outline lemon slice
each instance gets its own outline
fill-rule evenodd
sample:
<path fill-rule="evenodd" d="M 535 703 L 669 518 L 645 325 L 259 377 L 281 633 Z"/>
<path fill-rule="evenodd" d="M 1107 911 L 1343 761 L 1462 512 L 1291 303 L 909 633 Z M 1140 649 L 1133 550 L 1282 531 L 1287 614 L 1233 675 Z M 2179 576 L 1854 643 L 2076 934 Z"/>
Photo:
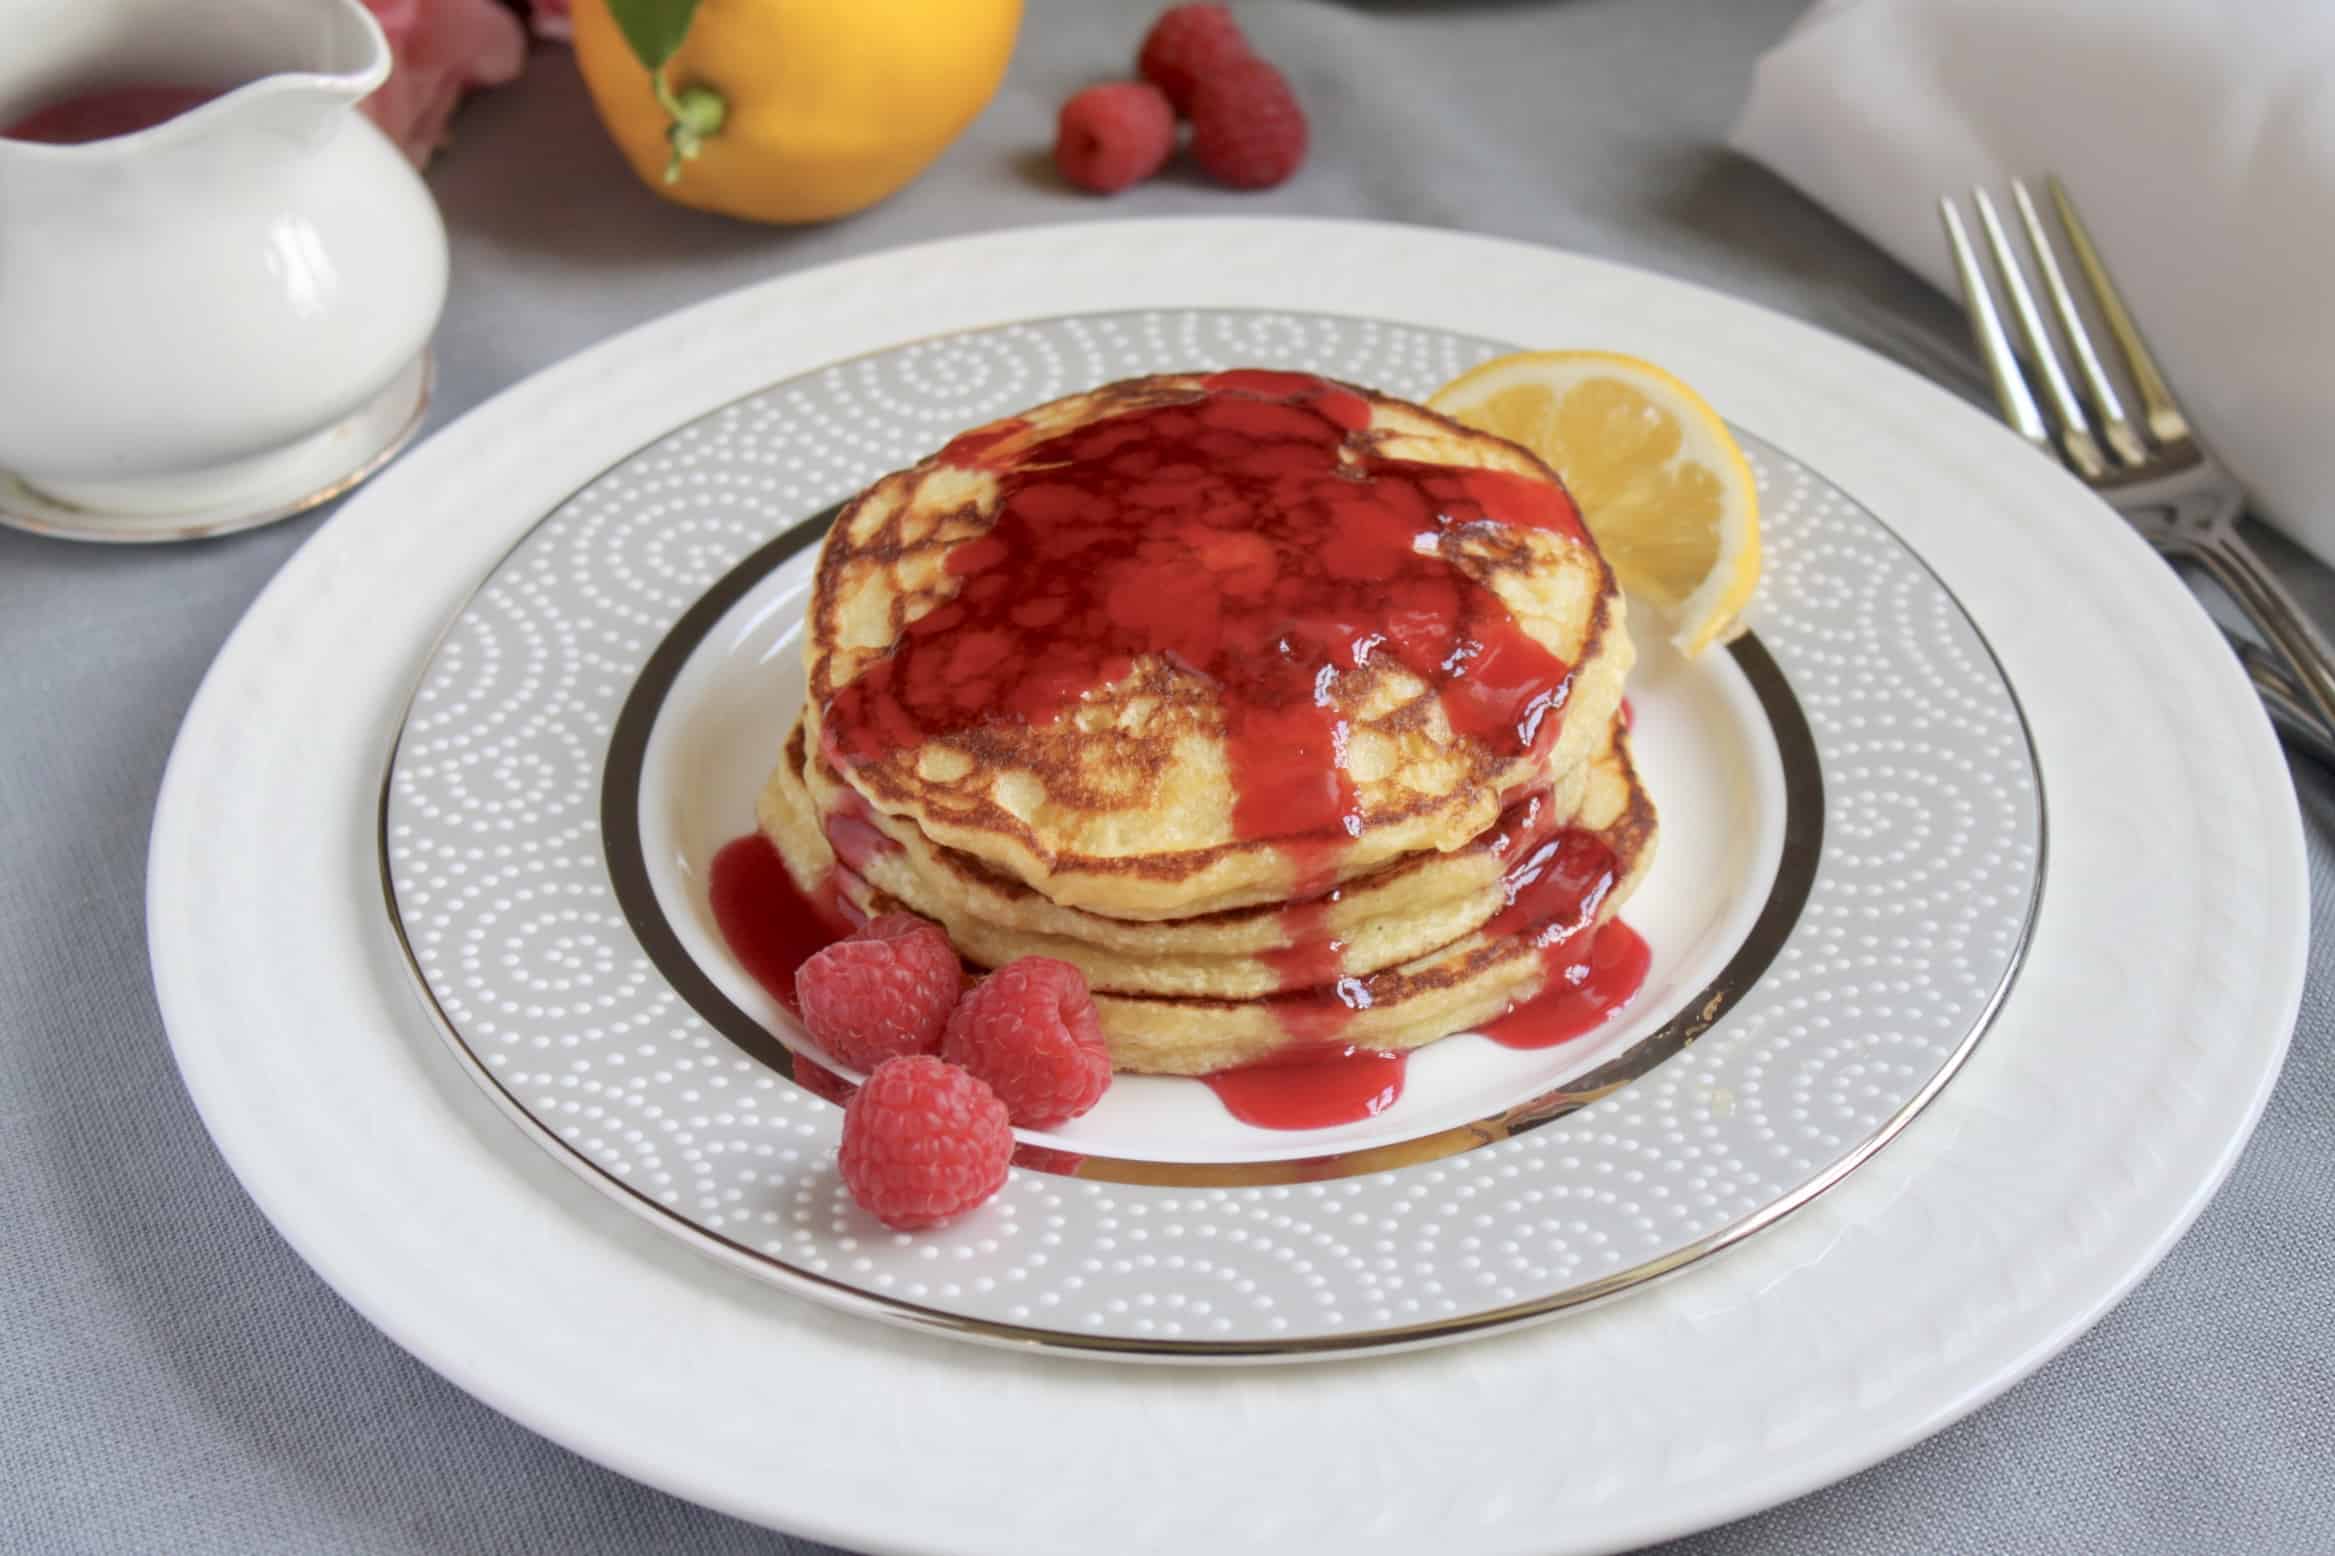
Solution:
<path fill-rule="evenodd" d="M 1536 453 L 1556 470 L 1577 501 L 1592 534 L 1624 588 L 1655 601 L 1672 619 L 1674 645 L 1689 658 L 1731 635 L 1760 578 L 1761 550 L 1755 481 L 1744 456 L 1718 415 L 1689 386 L 1651 363 L 1612 352 L 1570 350 L 1511 354 L 1483 364 L 1440 388 L 1427 404 L 1464 424 L 1511 439 Z"/>

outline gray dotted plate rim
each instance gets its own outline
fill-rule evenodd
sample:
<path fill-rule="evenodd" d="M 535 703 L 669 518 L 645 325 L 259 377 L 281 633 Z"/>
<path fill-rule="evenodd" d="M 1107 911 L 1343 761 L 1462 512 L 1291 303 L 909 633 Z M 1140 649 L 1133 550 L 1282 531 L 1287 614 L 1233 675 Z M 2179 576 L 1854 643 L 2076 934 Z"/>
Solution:
<path fill-rule="evenodd" d="M 1665 1021 L 1563 1082 L 1459 1125 L 1445 1125 L 1393 1144 L 1410 1147 L 1440 1141 L 1431 1156 L 1414 1156 L 1406 1165 L 1463 1153 L 1556 1121 L 1656 1067 L 1710 1029 L 1763 974 L 1789 938 L 1814 884 L 1822 842 L 1824 791 L 1814 737 L 1783 673 L 1754 632 L 1746 630 L 1724 646 L 1758 702 L 1781 759 L 1785 811 L 1781 854 L 1759 911 L 1722 966 Z M 739 562 L 695 600 L 651 652 L 612 725 L 601 782 L 600 832 L 615 899 L 640 947 L 662 978 L 706 1024 L 765 1068 L 825 1095 L 794 1068 L 801 1055 L 730 998 L 691 954 L 659 898 L 640 821 L 643 781 L 656 724 L 687 668 L 730 615 L 766 580 L 819 540 L 840 509 L 830 509 L 805 520 Z M 1084 1180 L 1157 1187 L 1268 1187 L 1364 1176 L 1389 1170 L 1378 1159 L 1390 1144 L 1381 1141 L 1328 1154 L 1235 1161 L 1214 1157 L 1199 1162 L 1080 1153 L 1075 1175 Z M 1028 1170 L 1068 1172 L 1035 1155 Z"/>
<path fill-rule="evenodd" d="M 1142 1361 L 1278 1361 L 1404 1349 L 1505 1330 L 1611 1297 L 1733 1245 L 1816 1199 L 1887 1144 L 1940 1093 L 1981 1041 L 2015 984 L 2029 948 L 2048 873 L 2048 809 L 2039 755 L 2018 693 L 1989 641 L 1933 567 L 1886 521 L 1821 476 L 1815 476 L 1916 568 L 1972 639 L 2015 724 L 2032 806 L 2032 868 L 2009 950 L 1985 999 L 1926 1079 L 1867 1134 L 1812 1175 L 1743 1216 L 1613 1273 L 1514 1302 L 1469 1310 L 1448 1319 L 1310 1334 L 1221 1340 L 1173 1339 L 1000 1320 L 895 1296 L 789 1262 L 715 1231 L 625 1182 L 575 1146 L 510 1090 L 441 1003 L 408 931 L 393 860 L 392 809 L 400 762 L 417 707 L 450 640 L 507 569 L 574 502 L 632 462 L 760 398 L 851 368 L 927 348 L 1053 326 L 1132 319 L 1261 317 L 1276 322 L 1384 329 L 1465 342 L 1485 356 L 1514 347 L 1361 315 L 1248 307 L 1161 307 L 1009 320 L 893 343 L 766 384 L 688 418 L 612 460 L 530 522 L 457 604 L 421 659 L 383 764 L 378 811 L 378 864 L 388 923 L 420 1003 L 458 1061 L 526 1134 L 581 1177 L 654 1224 L 731 1265 L 844 1309 L 987 1343 Z M 1191 1192 L 1194 1204 L 1246 1195 L 1290 1196 L 1288 1186 Z M 1390 1184 L 1416 1169 L 1394 1167 L 1371 1176 Z M 1735 429 L 1747 446 L 1780 455 L 1771 445 Z M 1369 1179 L 1342 1185 L 1353 1194 Z"/>

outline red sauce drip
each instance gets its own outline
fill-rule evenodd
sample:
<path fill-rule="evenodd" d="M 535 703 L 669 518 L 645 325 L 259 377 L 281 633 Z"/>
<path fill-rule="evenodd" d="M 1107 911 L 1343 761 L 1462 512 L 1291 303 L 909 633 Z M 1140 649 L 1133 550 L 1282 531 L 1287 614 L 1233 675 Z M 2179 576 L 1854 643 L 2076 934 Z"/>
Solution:
<path fill-rule="evenodd" d="M 87 144 L 137 132 L 163 123 L 223 94 L 219 88 L 139 83 L 99 89 L 47 104 L 0 130 L 0 138 L 57 145 Z"/>
<path fill-rule="evenodd" d="M 1317 1057 L 1321 1048 L 1339 1043 L 1355 1014 L 1371 1004 L 1367 982 L 1360 979 L 1343 979 L 1328 987 L 1278 996 L 1264 1003 L 1291 1041 L 1287 1054 L 1293 1063 L 1307 1063 L 1309 1048 Z"/>
<path fill-rule="evenodd" d="M 1525 791 L 1510 800 L 1484 839 L 1494 854 L 1513 863 L 1522 853 L 1538 844 L 1555 830 L 1561 819 L 1555 811 L 1553 795 L 1544 788 Z"/>
<path fill-rule="evenodd" d="M 1650 965 L 1650 951 L 1644 939 L 1623 922 L 1614 919 L 1597 932 L 1584 957 L 1577 946 L 1559 942 L 1568 957 L 1556 980 L 1544 992 L 1483 1029 L 1484 1035 L 1510 1048 L 1533 1049 L 1550 1047 L 1588 1033 L 1628 1003 L 1640 990 Z"/>
<path fill-rule="evenodd" d="M 961 434 L 945 446 L 938 457 L 941 463 L 973 469 L 990 467 L 1001 453 L 1019 436 L 1028 431 L 1029 424 L 1021 418 L 1008 418 L 973 429 Z"/>
<path fill-rule="evenodd" d="M 1634 729 L 1634 711 L 1628 698 L 1624 697 L 1619 704 L 1618 719 L 1620 729 L 1626 733 Z"/>
<path fill-rule="evenodd" d="M 1332 1040 L 1350 1017 L 1353 1008 L 1335 991 L 1343 970 L 1344 942 L 1333 938 L 1330 927 L 1332 912 L 1343 894 L 1333 886 L 1341 840 L 1299 840 L 1281 845 L 1291 862 L 1295 880 L 1291 900 L 1279 914 L 1285 945 L 1261 953 L 1261 959 L 1275 972 L 1277 995 L 1302 995 L 1313 990 L 1312 998 L 1277 1001 L 1273 1006 L 1285 1030 L 1302 1042 L 1315 1043 Z"/>
<path fill-rule="evenodd" d="M 1352 784 L 1339 760 L 1347 732 L 1331 701 L 1337 677 L 1385 655 L 1433 687 L 1454 729 L 1517 754 L 1544 752 L 1557 736 L 1571 669 L 1523 631 L 1497 596 L 1453 564 L 1459 533 L 1484 524 L 1582 535 L 1577 510 L 1559 487 L 1504 472 L 1460 469 L 1382 458 L 1360 436 L 1372 413 L 1361 395 L 1307 375 L 1243 370 L 1216 375 L 1185 398 L 1083 425 L 1015 451 L 990 533 L 949 553 L 958 595 L 909 626 L 890 652 L 835 695 L 821 718 L 831 758 L 846 766 L 999 719 L 1043 723 L 1149 654 L 1215 682 L 1223 709 L 1236 834 L 1289 850 L 1300 889 L 1334 880 L 1336 851 L 1362 824 Z M 1027 425 L 1003 422 L 960 437 L 942 457 L 980 466 Z"/>
<path fill-rule="evenodd" d="M 1291 903 L 1280 912 L 1280 923 L 1289 943 L 1261 954 L 1261 959 L 1276 973 L 1276 991 L 1283 994 L 1321 989 L 1336 983 L 1342 972 L 1344 942 L 1331 937 L 1330 917 L 1340 895 L 1334 892 Z"/>
<path fill-rule="evenodd" d="M 899 852 L 902 846 L 878 828 L 873 821 L 871 809 L 856 791 L 845 788 L 821 818 L 823 834 L 843 867 L 857 875 L 863 875 L 869 862 L 881 854 Z"/>
<path fill-rule="evenodd" d="M 794 975 L 804 959 L 849 934 L 859 916 L 840 892 L 841 881 L 832 874 L 816 894 L 806 895 L 796 886 L 774 844 L 757 832 L 731 841 L 714 854 L 707 889 L 717 928 L 742 967 L 790 1012 L 798 1012 Z"/>
<path fill-rule="evenodd" d="M 1257 1127 L 1281 1130 L 1315 1129 L 1356 1122 L 1375 1116 L 1394 1104 L 1402 1092 L 1408 1054 L 1378 1052 L 1347 1046 L 1325 1053 L 1271 1059 L 1201 1077 L 1236 1118 Z"/>
<path fill-rule="evenodd" d="M 1496 936 L 1530 933 L 1544 946 L 1568 938 L 1588 923 L 1615 882 L 1616 860 L 1612 851 L 1596 834 L 1570 827 L 1520 847 L 1502 879 L 1507 906 L 1485 924 L 1485 933 Z"/>

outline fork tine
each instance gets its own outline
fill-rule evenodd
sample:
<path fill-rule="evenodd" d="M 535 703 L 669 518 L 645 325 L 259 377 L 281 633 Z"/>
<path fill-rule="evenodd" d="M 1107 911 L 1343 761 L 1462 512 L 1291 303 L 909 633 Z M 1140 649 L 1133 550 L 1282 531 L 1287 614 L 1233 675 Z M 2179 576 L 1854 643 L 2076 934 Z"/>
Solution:
<path fill-rule="evenodd" d="M 1989 195 L 1980 187 L 1971 192 L 1991 256 L 2031 359 L 2035 363 L 2061 428 L 2061 447 L 2068 461 L 2085 481 L 2095 481 L 2107 474 L 2107 466 L 2084 411 L 2073 390 Z"/>
<path fill-rule="evenodd" d="M 2145 462 L 2146 449 L 2103 365 L 2024 180 L 2015 179 L 2010 183 L 2015 205 L 2062 334 L 2072 348 L 2107 443 L 2122 463 L 2133 468 Z"/>
<path fill-rule="evenodd" d="M 2156 362 L 2113 281 L 2079 213 L 2056 175 L 2047 179 L 2054 206 L 2091 291 L 2131 373 L 2151 435 L 2167 444 L 2188 440 L 2193 434 Z"/>
<path fill-rule="evenodd" d="M 1975 344 L 1987 368 L 1996 399 L 2007 421 L 2021 436 L 2049 456 L 2053 452 L 2048 429 L 2023 376 L 1959 212 L 1951 197 L 1940 197 L 1939 209 L 1956 267 Z"/>

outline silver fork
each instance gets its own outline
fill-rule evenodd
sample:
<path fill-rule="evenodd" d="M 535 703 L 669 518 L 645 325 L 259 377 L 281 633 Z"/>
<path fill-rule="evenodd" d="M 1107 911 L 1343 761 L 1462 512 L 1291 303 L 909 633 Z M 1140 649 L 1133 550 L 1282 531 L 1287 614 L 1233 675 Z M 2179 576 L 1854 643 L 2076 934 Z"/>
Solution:
<path fill-rule="evenodd" d="M 2029 190 L 2022 181 L 2012 181 L 2013 200 L 2055 321 L 2073 354 L 2085 391 L 2080 400 L 1991 199 L 1982 188 L 1971 191 L 1980 228 L 2031 366 L 2053 411 L 2047 424 L 2010 341 L 1958 207 L 1950 195 L 1939 202 L 1974 336 L 2003 415 L 2029 443 L 2061 461 L 2131 523 L 2165 557 L 2198 565 L 2223 588 L 2285 662 L 2287 687 L 2272 687 L 2254 665 L 2274 715 L 2307 715 L 2322 747 L 2335 739 L 2335 653 L 2236 528 L 2245 501 L 2240 485 L 2198 438 L 2179 406 L 2071 200 L 2054 176 L 2046 184 L 2070 252 L 2129 376 L 2141 413 L 2135 420 L 2107 371 Z"/>
<path fill-rule="evenodd" d="M 2335 738 L 2306 707 L 2301 691 L 2281 659 L 2260 643 L 2233 633 L 2224 634 L 2249 675 L 2274 724 L 2282 734 L 2323 766 L 2335 771 Z"/>

